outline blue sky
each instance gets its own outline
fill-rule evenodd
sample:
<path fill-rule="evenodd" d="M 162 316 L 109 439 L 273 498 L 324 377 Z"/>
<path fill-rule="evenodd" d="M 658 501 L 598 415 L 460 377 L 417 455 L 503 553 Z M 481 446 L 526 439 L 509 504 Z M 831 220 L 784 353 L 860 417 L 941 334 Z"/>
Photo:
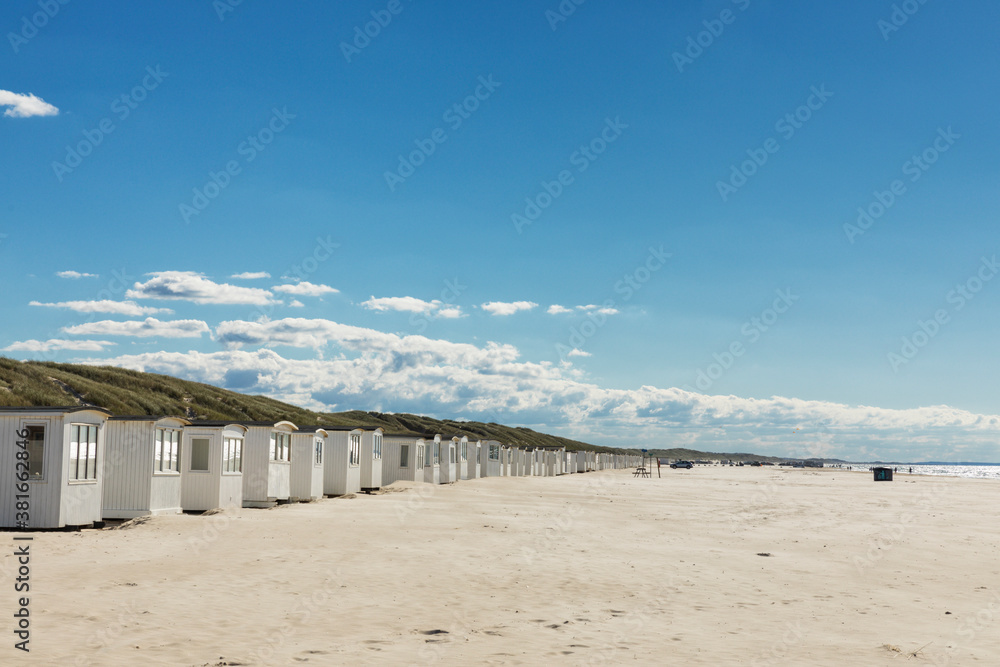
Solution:
<path fill-rule="evenodd" d="M 327 410 L 372 409 L 502 421 L 609 445 L 685 446 L 803 456 L 1000 461 L 995 385 L 1000 288 L 996 275 L 998 194 L 995 39 L 1000 12 L 994 3 L 847 2 L 832 4 L 718 0 L 656 8 L 598 3 L 302 2 L 280 8 L 264 2 L 58 4 L 53 2 L 6 2 L 0 11 L 0 131 L 7 156 L 0 168 L 2 353 L 17 358 L 113 364 L 177 375 Z"/>

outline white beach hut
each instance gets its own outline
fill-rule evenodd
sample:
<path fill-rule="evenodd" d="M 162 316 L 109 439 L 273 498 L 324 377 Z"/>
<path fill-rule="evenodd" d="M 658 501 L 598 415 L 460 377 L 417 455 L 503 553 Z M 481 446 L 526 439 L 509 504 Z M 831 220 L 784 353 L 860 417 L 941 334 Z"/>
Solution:
<path fill-rule="evenodd" d="M 440 462 L 440 474 L 439 483 L 444 484 L 458 482 L 457 450 L 460 439 L 457 435 L 450 437 L 442 437 L 440 441 L 441 448 L 440 453 L 441 457 Z"/>
<path fill-rule="evenodd" d="M 507 474 L 512 477 L 522 476 L 523 472 L 521 461 L 522 449 L 515 447 L 510 447 L 507 452 L 507 456 L 509 460 L 509 464 L 507 467 Z"/>
<path fill-rule="evenodd" d="M 102 497 L 102 514 L 105 519 L 128 519 L 140 516 L 180 513 L 182 489 L 180 453 L 183 430 L 190 423 L 187 419 L 171 417 L 141 416 L 129 417 L 110 417 L 107 423 L 105 455 L 103 461 L 104 477 Z"/>
<path fill-rule="evenodd" d="M 243 506 L 251 508 L 269 508 L 282 501 L 286 502 L 290 500 L 291 435 L 299 429 L 293 423 L 286 421 L 278 422 L 242 422 L 248 428 L 243 451 Z"/>
<path fill-rule="evenodd" d="M 482 440 L 468 443 L 468 457 L 466 463 L 466 476 L 462 479 L 478 479 L 481 475 L 481 467 L 479 462 L 480 450 L 482 446 Z"/>
<path fill-rule="evenodd" d="M 324 493 L 328 496 L 340 496 L 359 492 L 361 488 L 361 444 L 364 431 L 360 428 L 323 426 L 328 434 L 326 455 L 324 461 Z"/>
<path fill-rule="evenodd" d="M 481 472 L 481 477 L 495 477 L 500 476 L 500 451 L 501 445 L 499 441 L 492 440 L 488 440 L 483 442 L 480 452 Z"/>
<path fill-rule="evenodd" d="M 441 435 L 438 434 L 425 437 L 424 463 L 424 482 L 434 484 L 441 484 L 441 479 L 440 470 L 441 464 L 442 440 Z"/>
<path fill-rule="evenodd" d="M 383 458 L 383 444 L 384 430 L 380 427 L 373 430 L 365 430 L 362 435 L 361 468 L 360 472 L 361 476 L 360 487 L 362 491 L 370 493 L 382 488 Z"/>
<path fill-rule="evenodd" d="M 327 432 L 318 426 L 299 427 L 301 428 L 291 434 L 290 489 L 289 499 L 293 502 L 310 502 L 324 498 L 324 460 L 326 452 Z"/>
<path fill-rule="evenodd" d="M 456 456 L 458 468 L 457 479 L 464 480 L 469 479 L 469 450 L 470 444 L 468 436 L 461 436 L 458 440 L 456 450 Z"/>
<path fill-rule="evenodd" d="M 221 422 L 195 422 L 183 427 L 180 454 L 181 480 L 181 506 L 183 511 L 206 511 L 218 508 L 241 508 L 243 503 L 242 454 L 248 428 L 240 424 Z"/>
<path fill-rule="evenodd" d="M 424 482 L 424 455 L 426 443 L 424 438 L 417 436 L 402 434 L 384 434 L 382 448 L 382 482 L 384 486 L 400 480 Z"/>
<path fill-rule="evenodd" d="M 324 494 L 328 496 L 340 496 L 360 492 L 361 472 L 361 444 L 363 429 L 349 426 L 322 426 L 328 434 L 326 452 L 324 459 Z"/>
<path fill-rule="evenodd" d="M 111 413 L 105 409 L 92 406 L 0 408 L 0 527 L 40 529 L 91 525 L 102 520 L 103 465 L 105 451 L 106 423 Z"/>
<path fill-rule="evenodd" d="M 559 450 L 547 450 L 545 457 L 545 475 L 552 477 L 559 475 L 561 472 L 560 459 L 563 453 Z"/>

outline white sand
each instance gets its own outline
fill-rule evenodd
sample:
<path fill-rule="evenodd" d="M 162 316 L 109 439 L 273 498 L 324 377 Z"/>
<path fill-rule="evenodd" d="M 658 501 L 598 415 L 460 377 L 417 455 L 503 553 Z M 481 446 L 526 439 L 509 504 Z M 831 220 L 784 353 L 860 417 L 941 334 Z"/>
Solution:
<path fill-rule="evenodd" d="M 432 664 L 900 665 L 905 664 L 999 665 L 1000 653 L 1000 482 L 898 475 L 893 483 L 873 483 L 868 473 L 750 468 L 663 469 L 664 479 L 637 479 L 622 471 L 544 478 L 492 478 L 439 487 L 418 484 L 399 492 L 205 517 L 158 517 L 130 529 L 37 534 L 32 545 L 32 653 L 15 652 L 11 630 L 4 630 L 1 665 Z M 0 607 L 10 629 L 14 604 L 10 548 L 0 562 L 4 584 Z"/>

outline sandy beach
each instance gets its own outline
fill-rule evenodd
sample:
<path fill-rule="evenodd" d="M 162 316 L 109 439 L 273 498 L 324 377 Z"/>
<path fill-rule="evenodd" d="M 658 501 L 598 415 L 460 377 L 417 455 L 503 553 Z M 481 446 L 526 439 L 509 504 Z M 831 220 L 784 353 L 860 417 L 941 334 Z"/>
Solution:
<path fill-rule="evenodd" d="M 868 472 L 737 467 L 698 467 L 692 470 L 663 470 L 663 479 L 638 479 L 623 470 L 545 478 L 487 478 L 445 486 L 395 485 L 382 494 L 203 516 L 157 517 L 118 529 L 39 533 L 31 544 L 31 653 L 16 651 L 10 629 L 0 653 L 0 664 L 118 665 L 467 664 L 512 665 L 564 664 L 797 665 L 1000 665 L 1000 484 L 984 480 L 898 475 L 892 483 L 873 483 Z M 0 564 L 5 582 L 13 582 L 13 548 L 7 548 Z M 15 609 L 13 585 L 4 583 L 4 614 Z"/>

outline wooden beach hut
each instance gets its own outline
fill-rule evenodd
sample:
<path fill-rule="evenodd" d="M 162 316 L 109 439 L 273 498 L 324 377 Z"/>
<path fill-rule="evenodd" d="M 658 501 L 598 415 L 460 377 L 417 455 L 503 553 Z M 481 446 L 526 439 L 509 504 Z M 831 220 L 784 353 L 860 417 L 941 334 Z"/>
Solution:
<path fill-rule="evenodd" d="M 562 469 L 561 462 L 564 457 L 562 450 L 548 450 L 546 456 L 546 466 L 545 475 L 554 477 L 562 474 Z"/>
<path fill-rule="evenodd" d="M 103 469 L 107 421 L 111 413 L 105 409 L 92 406 L 0 408 L 0 497 L 0 527 L 41 529 L 91 525 L 102 520 Z"/>
<path fill-rule="evenodd" d="M 328 496 L 340 496 L 359 492 L 361 488 L 361 453 L 363 430 L 358 428 L 323 426 L 328 434 L 326 455 L 324 459 L 324 493 Z"/>
<path fill-rule="evenodd" d="M 318 426 L 299 427 L 301 428 L 291 434 L 290 489 L 289 498 L 291 502 L 310 502 L 324 498 L 324 461 L 326 453 L 327 431 Z"/>
<path fill-rule="evenodd" d="M 373 430 L 365 430 L 362 435 L 361 468 L 360 472 L 361 476 L 360 487 L 362 491 L 369 492 L 376 491 L 382 487 L 383 458 L 383 443 L 384 431 L 381 427 Z"/>
<path fill-rule="evenodd" d="M 278 422 L 241 422 L 248 429 L 243 450 L 243 506 L 250 508 L 269 508 L 280 502 L 288 502 L 290 498 L 291 436 L 298 429 L 296 425 L 287 421 Z"/>
<path fill-rule="evenodd" d="M 457 450 L 460 439 L 457 435 L 450 437 L 442 437 L 440 441 L 440 452 L 439 483 L 444 484 L 458 482 Z"/>
<path fill-rule="evenodd" d="M 517 447 L 510 447 L 507 452 L 508 457 L 510 462 L 507 468 L 507 474 L 512 477 L 522 476 L 523 472 L 521 461 L 522 450 Z"/>
<path fill-rule="evenodd" d="M 442 440 L 440 434 L 425 438 L 424 464 L 424 482 L 432 484 L 441 484 L 440 468 L 441 466 Z"/>
<path fill-rule="evenodd" d="M 191 424 L 187 419 L 172 417 L 137 416 L 115 416 L 107 421 L 105 455 L 103 460 L 104 478 L 102 497 L 102 514 L 105 519 L 131 519 L 139 516 L 182 513 L 182 481 L 180 453 L 184 427 Z"/>
<path fill-rule="evenodd" d="M 500 450 L 501 446 L 500 442 L 493 440 L 483 441 L 483 445 L 480 451 L 481 471 L 481 477 L 495 477 L 500 476 Z"/>
<path fill-rule="evenodd" d="M 481 475 L 481 467 L 479 462 L 480 450 L 482 446 L 482 440 L 468 443 L 468 457 L 466 463 L 466 476 L 462 479 L 478 479 Z"/>
<path fill-rule="evenodd" d="M 426 444 L 425 438 L 403 434 L 384 434 L 382 449 L 382 482 L 383 486 L 399 480 L 424 482 L 424 455 Z"/>
<path fill-rule="evenodd" d="M 467 436 L 461 436 L 458 441 L 456 457 L 458 466 L 457 479 L 464 480 L 469 479 L 469 451 L 470 443 Z"/>
<path fill-rule="evenodd" d="M 220 508 L 240 508 L 243 504 L 243 449 L 248 430 L 246 426 L 232 422 L 192 422 L 183 428 L 180 452 L 181 482 L 181 507 L 183 511 L 204 511 Z"/>

